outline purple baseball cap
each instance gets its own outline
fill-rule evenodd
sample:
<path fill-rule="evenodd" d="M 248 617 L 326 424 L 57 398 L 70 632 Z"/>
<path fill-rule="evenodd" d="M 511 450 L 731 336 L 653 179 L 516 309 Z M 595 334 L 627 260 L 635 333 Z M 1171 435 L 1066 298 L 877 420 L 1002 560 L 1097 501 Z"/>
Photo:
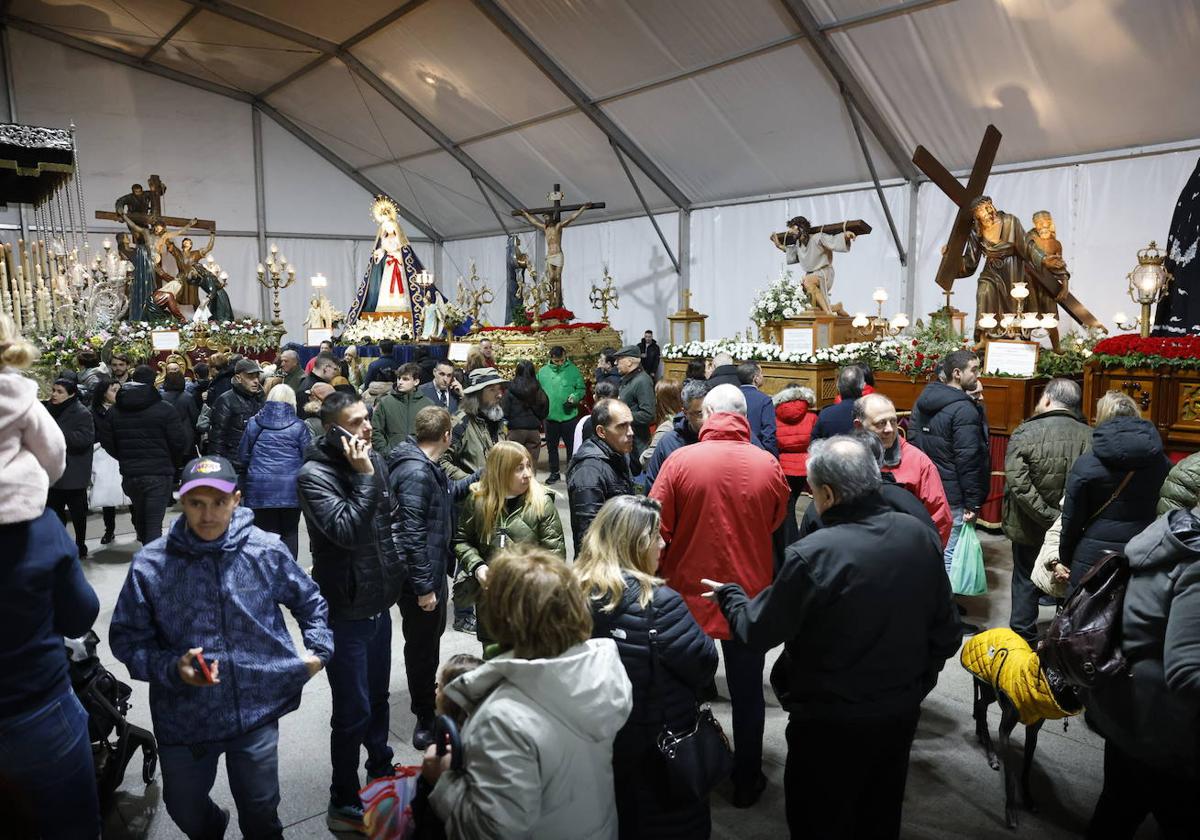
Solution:
<path fill-rule="evenodd" d="M 231 493 L 238 489 L 238 476 L 232 464 L 224 457 L 208 455 L 190 461 L 183 470 L 178 494 L 180 498 L 194 488 L 203 486 L 215 488 L 225 493 Z"/>

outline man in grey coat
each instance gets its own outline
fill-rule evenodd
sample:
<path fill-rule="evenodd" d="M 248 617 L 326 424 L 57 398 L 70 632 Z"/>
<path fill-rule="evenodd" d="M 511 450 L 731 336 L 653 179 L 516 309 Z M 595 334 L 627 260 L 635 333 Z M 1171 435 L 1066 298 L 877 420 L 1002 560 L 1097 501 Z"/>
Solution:
<path fill-rule="evenodd" d="M 619 398 L 630 410 L 633 416 L 633 427 L 635 442 L 633 454 L 636 463 L 641 453 L 650 443 L 650 426 L 656 419 L 656 401 L 654 383 L 641 366 L 641 352 L 637 345 L 624 346 L 614 354 L 615 363 L 621 376 Z"/>

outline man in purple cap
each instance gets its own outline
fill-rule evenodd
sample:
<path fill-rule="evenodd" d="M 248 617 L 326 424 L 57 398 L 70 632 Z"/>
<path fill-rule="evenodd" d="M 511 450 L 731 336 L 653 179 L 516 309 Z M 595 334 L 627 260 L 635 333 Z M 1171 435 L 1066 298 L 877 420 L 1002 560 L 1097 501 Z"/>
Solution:
<path fill-rule="evenodd" d="M 126 664 L 132 677 L 150 682 L 150 707 L 163 775 L 163 800 L 170 816 L 187 837 L 222 837 L 230 817 L 209 798 L 220 756 L 224 752 L 231 791 L 237 805 L 239 827 L 244 837 L 279 837 L 278 719 L 299 706 L 302 687 L 330 660 L 334 641 L 327 622 L 327 605 L 315 584 L 294 560 L 278 536 L 254 527 L 252 512 L 239 506 L 238 475 L 230 462 L 216 455 L 194 459 L 184 469 L 179 496 L 184 515 L 174 522 L 165 539 L 156 540 L 136 553 L 113 614 L 108 640 L 116 657 Z M 297 652 L 278 606 L 287 606 L 301 628 L 305 650 Z"/>

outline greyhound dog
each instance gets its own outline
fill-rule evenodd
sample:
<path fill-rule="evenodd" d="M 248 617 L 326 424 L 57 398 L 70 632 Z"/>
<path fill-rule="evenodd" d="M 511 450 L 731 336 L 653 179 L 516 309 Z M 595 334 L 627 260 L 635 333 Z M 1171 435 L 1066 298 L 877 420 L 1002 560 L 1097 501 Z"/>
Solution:
<path fill-rule="evenodd" d="M 961 662 L 973 677 L 973 715 L 977 739 L 984 749 L 989 766 L 995 770 L 1003 770 L 1006 824 L 1014 830 L 1018 825 L 1016 795 L 1017 780 L 1016 763 L 1010 735 L 1019 722 L 1025 723 L 1025 739 L 1020 778 L 1021 798 L 1026 809 L 1035 813 L 1037 808 L 1030 784 L 1031 771 L 1039 732 L 1046 719 L 1062 719 L 1078 714 L 1082 706 L 1072 687 L 1055 670 L 1042 668 L 1038 655 L 1027 642 L 1008 629 L 994 629 L 978 635 L 964 645 Z M 998 702 L 1001 712 L 999 731 L 999 754 L 993 745 L 987 720 L 987 709 L 994 702 Z"/>

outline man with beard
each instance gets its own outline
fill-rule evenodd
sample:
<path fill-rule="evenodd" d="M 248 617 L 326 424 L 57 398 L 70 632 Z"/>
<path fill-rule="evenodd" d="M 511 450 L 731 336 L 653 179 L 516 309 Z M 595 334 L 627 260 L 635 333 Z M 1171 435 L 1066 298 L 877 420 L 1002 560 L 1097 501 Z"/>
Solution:
<path fill-rule="evenodd" d="M 500 402 L 504 380 L 493 367 L 471 370 L 454 422 L 450 447 L 441 457 L 439 462 L 450 478 L 454 480 L 462 479 L 483 468 L 488 451 L 499 441 L 507 438 L 503 414 Z"/>

